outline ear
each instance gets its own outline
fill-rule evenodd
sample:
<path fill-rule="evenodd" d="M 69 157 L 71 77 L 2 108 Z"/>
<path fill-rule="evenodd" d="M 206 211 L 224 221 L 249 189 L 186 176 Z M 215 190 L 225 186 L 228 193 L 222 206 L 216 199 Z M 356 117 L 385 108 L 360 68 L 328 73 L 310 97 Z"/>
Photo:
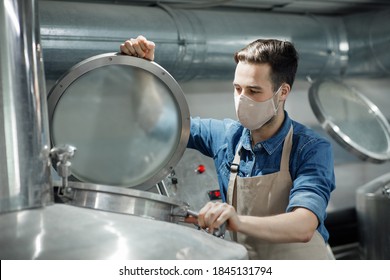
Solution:
<path fill-rule="evenodd" d="M 291 88 L 289 84 L 285 83 L 284 82 L 281 88 L 281 92 L 280 99 L 281 101 L 285 101 L 287 98 L 290 92 Z"/>

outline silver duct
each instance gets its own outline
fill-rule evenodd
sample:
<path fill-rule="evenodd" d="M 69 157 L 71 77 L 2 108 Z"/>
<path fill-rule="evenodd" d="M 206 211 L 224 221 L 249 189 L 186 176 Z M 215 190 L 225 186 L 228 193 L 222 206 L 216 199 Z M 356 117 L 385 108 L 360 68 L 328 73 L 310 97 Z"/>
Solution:
<path fill-rule="evenodd" d="M 177 80 L 206 79 L 230 79 L 234 72 L 233 53 L 254 39 L 271 37 L 292 41 L 298 49 L 301 57 L 298 77 L 310 76 L 314 78 L 323 75 L 352 75 L 381 76 L 390 74 L 390 55 L 387 49 L 390 42 L 390 11 L 362 14 L 342 18 L 320 16 L 277 14 L 256 12 L 172 9 L 167 6 L 143 7 L 122 5 L 45 1 L 40 1 L 41 31 L 45 60 L 46 76 L 50 79 L 56 79 L 73 65 L 90 56 L 106 52 L 117 51 L 120 43 L 129 38 L 142 34 L 157 42 L 156 61 L 169 71 Z"/>
<path fill-rule="evenodd" d="M 174 76 L 176 80 L 205 79 L 229 79 L 233 77 L 234 70 L 233 53 L 248 43 L 260 37 L 264 38 L 269 37 L 291 40 L 300 51 L 301 61 L 298 76 L 303 77 L 309 75 L 313 77 L 320 75 L 340 75 L 346 71 L 348 52 L 347 35 L 341 18 L 307 16 L 253 12 L 205 10 L 188 10 L 172 9 L 167 6 L 144 7 L 138 6 L 46 1 L 40 1 L 41 33 L 45 61 L 46 77 L 50 79 L 56 79 L 73 65 L 90 56 L 119 50 L 119 44 L 130 37 L 142 34 L 157 43 L 156 61 Z"/>
<path fill-rule="evenodd" d="M 39 27 L 35 1 L 15 0 L 5 0 L 0 2 L 0 121 L 0 213 L 28 208 L 39 207 L 51 201 L 50 188 L 49 148 L 48 127 L 46 99 L 41 52 L 41 46 L 39 40 Z"/>
<path fill-rule="evenodd" d="M 386 10 L 375 13 L 368 13 L 351 16 L 344 18 L 344 24 L 345 24 L 348 36 L 349 48 L 349 63 L 346 75 L 361 75 L 378 77 L 381 76 L 388 76 L 390 73 L 390 54 L 389 50 L 390 44 L 390 10 Z"/>

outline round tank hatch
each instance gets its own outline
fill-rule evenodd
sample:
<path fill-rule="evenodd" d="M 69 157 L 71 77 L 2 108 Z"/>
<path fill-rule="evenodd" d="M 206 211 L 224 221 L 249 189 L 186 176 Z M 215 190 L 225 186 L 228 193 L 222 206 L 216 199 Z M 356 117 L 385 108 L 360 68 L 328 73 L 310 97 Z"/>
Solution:
<path fill-rule="evenodd" d="M 129 187 L 141 189 L 149 188 L 159 182 L 168 175 L 183 155 L 188 141 L 190 120 L 188 106 L 181 88 L 170 74 L 156 63 L 142 59 L 114 53 L 109 53 L 92 57 L 72 67 L 54 86 L 49 93 L 48 100 L 51 141 L 53 146 L 70 145 L 78 148 L 70 167 L 73 177 L 79 181 L 99 184 Z"/>
<path fill-rule="evenodd" d="M 309 91 L 309 101 L 315 115 L 323 127 L 339 144 L 359 157 L 363 160 L 379 163 L 386 161 L 390 159 L 390 126 L 387 120 L 375 104 L 358 91 L 340 81 L 331 79 L 325 79 L 314 82 Z"/>

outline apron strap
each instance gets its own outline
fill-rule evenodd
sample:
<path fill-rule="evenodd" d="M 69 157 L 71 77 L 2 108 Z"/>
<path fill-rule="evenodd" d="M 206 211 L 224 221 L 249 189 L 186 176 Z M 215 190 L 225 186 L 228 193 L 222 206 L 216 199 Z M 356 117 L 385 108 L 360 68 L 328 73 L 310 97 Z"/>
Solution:
<path fill-rule="evenodd" d="M 290 129 L 285 139 L 283 147 L 283 151 L 280 166 L 280 171 L 285 171 L 289 172 L 289 163 L 290 155 L 292 147 L 293 126 L 291 125 Z"/>
<path fill-rule="evenodd" d="M 237 178 L 239 169 L 240 155 L 239 150 L 240 152 L 241 146 L 242 145 L 239 145 L 232 163 L 230 169 L 230 177 L 228 190 L 227 199 L 228 204 L 232 205 L 237 211 Z M 232 241 L 237 241 L 237 232 L 230 232 L 231 236 Z"/>
<path fill-rule="evenodd" d="M 241 145 L 239 145 L 235 154 L 235 156 L 232 163 L 230 167 L 230 176 L 229 183 L 232 186 L 228 188 L 228 193 L 227 197 L 229 198 L 230 196 L 231 200 L 227 202 L 236 208 L 237 205 L 237 195 L 236 186 L 238 173 L 239 169 L 240 155 L 239 150 L 241 149 Z"/>

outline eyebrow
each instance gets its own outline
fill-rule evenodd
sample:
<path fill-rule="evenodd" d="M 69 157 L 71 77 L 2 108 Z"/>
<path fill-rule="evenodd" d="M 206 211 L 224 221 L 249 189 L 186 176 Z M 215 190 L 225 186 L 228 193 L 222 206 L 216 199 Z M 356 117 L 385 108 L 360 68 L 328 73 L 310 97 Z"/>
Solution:
<path fill-rule="evenodd" d="M 258 90 L 262 90 L 264 89 L 260 86 L 253 85 L 251 86 L 246 86 L 246 88 L 254 89 Z M 233 86 L 240 86 L 241 87 L 239 84 L 235 83 L 233 83 Z"/>

